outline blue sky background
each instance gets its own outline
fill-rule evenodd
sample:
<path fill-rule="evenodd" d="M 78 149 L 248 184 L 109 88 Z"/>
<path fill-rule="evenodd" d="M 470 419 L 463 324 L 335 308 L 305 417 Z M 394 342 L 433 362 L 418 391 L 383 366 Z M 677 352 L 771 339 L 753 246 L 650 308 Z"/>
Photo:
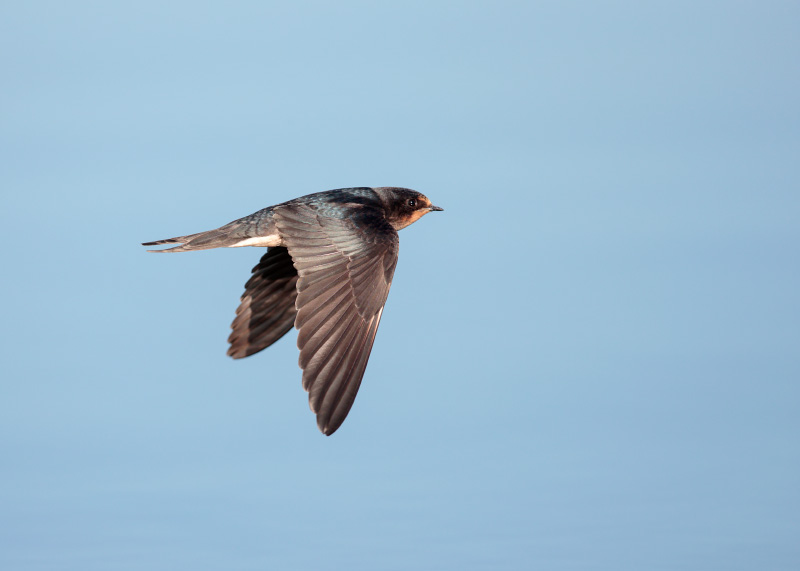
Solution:
<path fill-rule="evenodd" d="M 797 569 L 800 564 L 800 93 L 800 6 L 795 2 L 427 2 L 16 2 L 0 7 L 0 174 L 3 251 L 0 407 L 0 567 L 14 570 L 497 569 Z M 294 332 L 262 354 L 235 363 L 225 356 L 228 328 L 247 276 L 262 252 L 252 248 L 162 256 L 145 255 L 142 241 L 207 230 L 269 205 L 310 192 L 358 185 L 399 185 L 419 189 L 444 209 L 401 232 L 400 262 L 362 389 L 346 424 L 330 439 L 319 434 L 300 383 Z"/>

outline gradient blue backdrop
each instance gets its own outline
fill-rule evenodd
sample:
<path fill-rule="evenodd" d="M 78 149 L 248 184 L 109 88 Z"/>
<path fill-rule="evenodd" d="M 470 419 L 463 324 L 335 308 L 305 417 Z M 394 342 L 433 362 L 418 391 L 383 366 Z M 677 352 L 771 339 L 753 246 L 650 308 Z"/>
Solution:
<path fill-rule="evenodd" d="M 800 568 L 800 270 L 800 4 L 793 2 L 427 2 L 5 2 L 0 9 L 0 172 L 3 249 L 0 412 L 0 568 L 15 570 L 598 569 L 795 570 Z M 210 229 L 266 206 L 307 193 L 360 184 L 417 188 L 446 209 L 402 231 L 399 265 L 362 390 L 344 427 L 330 439 L 319 434 L 300 383 L 294 332 L 262 354 L 236 363 L 225 356 L 226 338 L 238 297 L 260 250 L 242 249 L 163 256 L 146 255 L 139 242 Z"/>

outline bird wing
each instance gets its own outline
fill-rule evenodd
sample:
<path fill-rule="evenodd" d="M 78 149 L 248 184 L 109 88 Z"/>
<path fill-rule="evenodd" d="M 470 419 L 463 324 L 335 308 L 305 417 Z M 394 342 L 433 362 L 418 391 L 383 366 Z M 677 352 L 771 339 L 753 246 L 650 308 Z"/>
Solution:
<path fill-rule="evenodd" d="M 323 212 L 308 204 L 290 204 L 275 209 L 275 221 L 299 275 L 297 286 L 297 314 L 295 325 L 298 330 L 299 363 L 303 371 L 303 388 L 308 391 L 311 410 L 316 413 L 318 426 L 324 434 L 330 435 L 341 425 L 353 404 L 365 370 L 391 283 L 398 256 L 398 235 L 378 209 L 363 208 L 347 217 L 338 218 L 330 211 Z"/>
<path fill-rule="evenodd" d="M 232 330 L 228 340 L 230 344 L 227 354 L 236 359 L 246 357 L 262 350 L 278 340 L 292 328 L 295 323 L 298 274 L 293 265 L 291 256 L 285 247 L 270 247 L 257 265 L 253 268 L 251 277 L 247 282 L 234 320 L 231 326 Z"/>

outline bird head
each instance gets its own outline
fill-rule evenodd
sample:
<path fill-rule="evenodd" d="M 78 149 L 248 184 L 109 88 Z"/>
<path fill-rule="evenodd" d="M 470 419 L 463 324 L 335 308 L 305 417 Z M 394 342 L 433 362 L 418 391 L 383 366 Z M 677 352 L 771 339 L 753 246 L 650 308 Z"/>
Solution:
<path fill-rule="evenodd" d="M 380 197 L 384 205 L 387 221 L 393 226 L 395 230 L 399 230 L 413 223 L 426 214 L 433 211 L 443 211 L 440 207 L 432 205 L 431 201 L 424 195 L 411 189 L 395 187 L 378 187 L 373 189 Z"/>

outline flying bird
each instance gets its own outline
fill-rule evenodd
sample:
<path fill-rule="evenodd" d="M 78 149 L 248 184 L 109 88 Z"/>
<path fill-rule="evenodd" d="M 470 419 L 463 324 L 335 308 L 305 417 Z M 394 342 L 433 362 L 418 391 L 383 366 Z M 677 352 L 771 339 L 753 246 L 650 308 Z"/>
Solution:
<path fill-rule="evenodd" d="M 231 327 L 228 355 L 236 359 L 247 357 L 268 347 L 294 327 L 299 331 L 297 341 L 303 388 L 309 393 L 309 403 L 322 433 L 329 436 L 340 427 L 352 406 L 363 377 L 392 280 L 398 257 L 399 242 L 397 232 L 430 212 L 443 210 L 418 191 L 398 187 L 359 187 L 332 190 L 308 195 L 263 209 L 214 230 L 142 244 L 148 246 L 173 244 L 177 246 L 151 252 L 180 252 L 225 247 L 264 246 L 268 250 L 253 269 Z"/>

